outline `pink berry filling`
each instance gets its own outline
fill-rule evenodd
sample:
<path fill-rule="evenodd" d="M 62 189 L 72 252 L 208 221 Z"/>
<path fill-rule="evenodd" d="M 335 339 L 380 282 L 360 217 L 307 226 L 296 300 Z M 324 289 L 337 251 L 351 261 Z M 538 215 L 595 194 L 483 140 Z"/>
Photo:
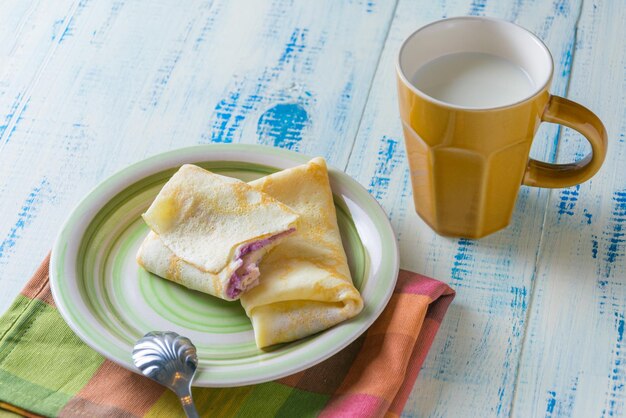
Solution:
<path fill-rule="evenodd" d="M 264 239 L 247 243 L 238 248 L 235 261 L 242 261 L 236 271 L 232 274 L 228 283 L 226 293 L 229 298 L 233 299 L 237 298 L 240 294 L 258 285 L 260 273 L 258 266 L 265 251 L 260 251 L 272 244 L 277 240 L 282 238 L 294 232 L 296 228 L 292 228 L 288 230 Z"/>

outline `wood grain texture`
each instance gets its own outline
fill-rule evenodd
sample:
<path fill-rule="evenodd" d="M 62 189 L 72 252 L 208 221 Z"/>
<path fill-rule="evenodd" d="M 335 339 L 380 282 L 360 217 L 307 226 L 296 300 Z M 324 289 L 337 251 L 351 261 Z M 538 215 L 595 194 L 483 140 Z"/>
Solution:
<path fill-rule="evenodd" d="M 46 2 L 38 1 L 8 1 L 0 3 L 0 103 L 0 175 L 0 232 L 0 312 L 5 310 L 49 250 L 42 247 L 36 249 L 30 246 L 25 247 L 21 258 L 11 258 L 14 248 L 25 234 L 29 234 L 28 227 L 38 214 L 40 205 L 43 200 L 51 201 L 52 193 L 46 178 L 37 174 L 29 164 L 29 158 L 19 146 L 12 151 L 6 151 L 6 145 L 26 121 L 30 94 L 55 51 L 76 9 L 76 4 L 71 1 Z M 41 240 L 37 230 L 32 230 L 31 241 Z"/>
<path fill-rule="evenodd" d="M 573 55 L 568 97 L 593 109 L 606 125 L 609 135 L 609 149 L 606 162 L 600 172 L 589 182 L 567 189 L 552 191 L 548 202 L 540 254 L 538 259 L 535 286 L 526 339 L 520 365 L 519 381 L 513 409 L 514 416 L 562 416 L 595 417 L 625 416 L 626 412 L 626 345 L 624 330 L 626 307 L 626 179 L 625 175 L 626 159 L 626 47 L 626 9 L 622 2 L 602 1 L 584 1 Z M 564 162 L 579 159 L 588 152 L 589 146 L 572 130 L 563 130 L 558 160 Z"/>
<path fill-rule="evenodd" d="M 51 246 L 63 221 L 73 206 L 97 183 L 124 166 L 162 151 L 200 143 L 219 142 L 262 143 L 328 157 L 329 162 L 343 167 L 346 163 L 395 6 L 393 2 L 352 1 L 296 2 L 279 0 L 262 2 L 211 0 L 190 2 L 120 0 L 107 2 L 80 1 L 63 3 L 17 1 L 0 6 L 2 20 L 10 23 L 0 29 L 0 50 L 5 58 L 0 75 L 0 120 L 5 127 L 0 136 L 0 287 L 0 310 L 6 309 Z"/>
<path fill-rule="evenodd" d="M 405 416 L 509 416 L 515 387 L 518 361 L 522 346 L 527 315 L 548 194 L 546 190 L 525 188 L 521 190 L 511 224 L 507 229 L 479 241 L 450 239 L 436 236 L 414 213 L 395 92 L 394 61 L 401 41 L 420 25 L 444 17 L 469 14 L 499 17 L 514 21 L 531 30 L 546 42 L 554 57 L 555 71 L 552 91 L 561 95 L 565 93 L 569 76 L 576 24 L 580 10 L 580 3 L 575 1 L 550 3 L 541 1 L 500 2 L 446 1 L 427 8 L 421 3 L 401 0 L 384 49 L 347 171 L 365 185 L 387 211 L 391 218 L 400 242 L 402 266 L 450 283 L 458 292 L 405 410 Z M 537 135 L 532 156 L 549 161 L 554 161 L 558 131 L 556 127 L 544 126 Z"/>
<path fill-rule="evenodd" d="M 440 0 L 253 1 L 199 0 L 186 2 L 117 0 L 107 2 L 14 0 L 0 3 L 0 191 L 0 311 L 5 310 L 51 246 L 65 216 L 90 188 L 122 167 L 156 153 L 193 144 L 215 142 L 261 143 L 325 157 L 360 181 L 387 210 L 399 238 L 403 267 L 446 281 L 458 291 L 405 410 L 404 416 L 623 416 L 626 378 L 624 353 L 626 184 L 624 178 L 624 137 L 626 118 L 624 38 L 626 11 L 621 1 L 561 0 Z M 500 17 L 527 27 L 545 41 L 554 55 L 555 71 L 552 92 L 577 100 L 593 109 L 607 124 L 611 140 L 606 166 L 594 180 L 574 188 L 552 191 L 522 187 L 510 227 L 481 241 L 438 238 L 414 213 L 395 92 L 394 61 L 401 40 L 419 26 L 439 18 L 467 14 Z M 574 133 L 547 124 L 540 129 L 531 154 L 537 159 L 567 161 L 583 156 L 588 146 Z"/>

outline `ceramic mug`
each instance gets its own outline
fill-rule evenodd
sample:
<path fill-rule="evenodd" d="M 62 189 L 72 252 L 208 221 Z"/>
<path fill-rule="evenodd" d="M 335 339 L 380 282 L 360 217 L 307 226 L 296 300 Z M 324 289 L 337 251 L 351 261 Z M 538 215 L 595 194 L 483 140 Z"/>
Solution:
<path fill-rule="evenodd" d="M 400 49 L 396 66 L 399 97 L 399 104 L 412 183 L 415 208 L 420 217 L 437 233 L 447 236 L 479 238 L 504 228 L 509 223 L 520 185 L 552 188 L 569 187 L 586 181 L 598 171 L 604 160 L 607 148 L 607 133 L 600 119 L 588 109 L 572 101 L 549 93 L 553 69 L 553 60 L 547 47 L 534 35 L 522 27 L 503 20 L 480 17 L 460 17 L 440 20 L 418 29 L 406 39 Z M 412 78 L 422 66 L 440 57 L 461 52 L 475 52 L 503 58 L 523 69 L 530 79 L 533 89 L 524 98 L 496 107 L 469 107 L 452 104 L 433 98 L 416 87 Z M 532 140 L 541 122 L 550 122 L 564 125 L 579 131 L 591 143 L 591 153 L 581 160 L 570 164 L 552 164 L 528 158 Z"/>

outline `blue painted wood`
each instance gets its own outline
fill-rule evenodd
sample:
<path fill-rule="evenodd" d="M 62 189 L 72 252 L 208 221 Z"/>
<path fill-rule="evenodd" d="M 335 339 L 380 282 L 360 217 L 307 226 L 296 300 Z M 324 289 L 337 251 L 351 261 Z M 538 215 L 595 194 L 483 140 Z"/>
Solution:
<path fill-rule="evenodd" d="M 345 1 L 296 2 L 281 0 L 259 2 L 199 0 L 176 4 L 164 1 L 16 1 L 0 2 L 0 194 L 0 311 L 6 308 L 48 250 L 67 212 L 92 186 L 121 167 L 155 153 L 197 143 L 222 142 L 261 143 L 326 157 L 358 179 L 385 206 L 399 237 L 403 266 L 451 283 L 459 291 L 404 411 L 404 416 L 616 416 L 623 413 L 624 397 L 624 239 L 621 226 L 626 215 L 622 144 L 626 127 L 623 42 L 626 13 L 620 2 L 568 0 L 549 2 L 539 0 Z M 606 121 L 613 140 L 606 165 L 599 176 L 579 187 L 553 191 L 522 187 L 510 228 L 480 241 L 446 239 L 434 235 L 414 213 L 397 107 L 393 63 L 401 39 L 419 26 L 439 18 L 466 14 L 496 16 L 520 23 L 544 39 L 552 51 L 556 66 L 552 91 L 586 103 Z M 584 154 L 585 147 L 575 134 L 545 125 L 539 132 L 531 154 L 538 159 L 568 161 Z"/>
<path fill-rule="evenodd" d="M 39 248 L 27 245 L 19 258 L 13 258 L 16 247 L 24 237 L 30 235 L 30 241 L 42 240 L 38 230 L 30 229 L 44 202 L 53 203 L 54 194 L 46 177 L 30 166 L 28 156 L 23 155 L 24 150 L 18 147 L 12 152 L 6 150 L 6 144 L 16 133 L 25 120 L 29 102 L 28 97 L 58 46 L 61 33 L 66 29 L 77 5 L 70 0 L 54 2 L 16 1 L 0 2 L 0 108 L 0 174 L 4 180 L 0 180 L 0 260 L 0 312 L 4 310 L 23 286 L 27 277 L 50 249 L 43 246 Z"/>
<path fill-rule="evenodd" d="M 584 3 L 579 22 L 575 46 L 569 59 L 572 63 L 568 97 L 593 109 L 604 122 L 609 134 L 609 150 L 605 164 L 597 176 L 587 183 L 567 189 L 553 190 L 548 201 L 527 333 L 521 360 L 514 411 L 514 416 L 564 416 L 597 417 L 624 416 L 626 412 L 626 345 L 624 341 L 624 329 L 626 310 L 626 146 L 625 142 L 626 122 L 626 51 L 624 47 L 626 36 L 626 7 L 618 2 L 595 1 Z M 574 131 L 566 129 L 561 132 L 558 160 L 564 162 L 582 158 L 590 148 Z"/>

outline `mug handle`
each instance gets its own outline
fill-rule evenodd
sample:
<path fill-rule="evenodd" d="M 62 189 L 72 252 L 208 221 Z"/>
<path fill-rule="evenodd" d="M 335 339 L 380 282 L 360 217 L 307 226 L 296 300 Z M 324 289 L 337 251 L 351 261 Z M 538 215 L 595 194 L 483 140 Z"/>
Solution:
<path fill-rule="evenodd" d="M 555 164 L 529 159 L 527 167 L 522 184 L 530 186 L 549 188 L 564 188 L 579 184 L 591 178 L 600 168 L 605 158 L 608 144 L 608 137 L 605 127 L 597 116 L 587 108 L 573 101 L 557 96 L 551 96 L 547 105 L 541 117 L 542 121 L 561 124 L 579 132 L 588 140 L 591 146 L 591 152 L 584 158 L 573 163 L 565 164 Z"/>

